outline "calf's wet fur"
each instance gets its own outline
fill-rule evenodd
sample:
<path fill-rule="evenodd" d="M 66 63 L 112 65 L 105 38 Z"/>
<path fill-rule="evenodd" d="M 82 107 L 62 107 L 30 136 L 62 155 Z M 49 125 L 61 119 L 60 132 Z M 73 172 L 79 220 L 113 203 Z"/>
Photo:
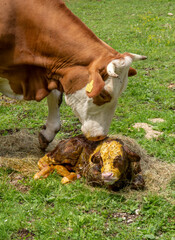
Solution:
<path fill-rule="evenodd" d="M 134 152 L 129 149 L 122 141 L 116 138 L 108 137 L 103 140 L 96 142 L 87 140 L 83 135 L 81 135 L 60 141 L 58 145 L 55 148 L 55 149 L 48 153 L 38 161 L 38 166 L 40 171 L 34 175 L 34 179 L 47 178 L 55 169 L 59 175 L 63 176 L 61 181 L 63 184 L 68 183 L 74 181 L 82 176 L 86 178 L 88 183 L 92 185 L 102 186 L 106 186 L 113 190 L 118 190 L 128 185 L 133 189 L 139 190 L 145 188 L 145 182 L 142 175 L 140 164 L 140 156 Z"/>

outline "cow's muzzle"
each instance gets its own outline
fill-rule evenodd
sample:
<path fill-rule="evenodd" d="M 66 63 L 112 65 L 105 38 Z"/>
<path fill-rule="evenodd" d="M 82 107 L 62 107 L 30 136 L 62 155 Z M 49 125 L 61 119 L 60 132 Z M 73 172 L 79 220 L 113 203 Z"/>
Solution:
<path fill-rule="evenodd" d="M 108 136 L 105 135 L 103 136 L 90 137 L 86 136 L 86 138 L 90 141 L 99 141 L 103 140 Z"/>

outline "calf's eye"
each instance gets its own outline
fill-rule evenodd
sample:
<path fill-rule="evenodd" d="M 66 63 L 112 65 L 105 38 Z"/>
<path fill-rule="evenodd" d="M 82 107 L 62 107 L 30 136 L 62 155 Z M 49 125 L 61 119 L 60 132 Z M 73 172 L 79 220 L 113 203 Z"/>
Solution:
<path fill-rule="evenodd" d="M 97 164 L 102 163 L 102 159 L 99 152 L 98 152 L 94 154 L 91 159 L 92 163 Z"/>
<path fill-rule="evenodd" d="M 118 166 L 118 161 L 114 159 L 113 164 L 113 165 L 116 169 Z"/>
<path fill-rule="evenodd" d="M 123 165 L 123 158 L 120 156 L 116 156 L 118 157 L 114 158 L 113 162 L 113 166 L 116 168 L 117 168 L 122 165 Z"/>

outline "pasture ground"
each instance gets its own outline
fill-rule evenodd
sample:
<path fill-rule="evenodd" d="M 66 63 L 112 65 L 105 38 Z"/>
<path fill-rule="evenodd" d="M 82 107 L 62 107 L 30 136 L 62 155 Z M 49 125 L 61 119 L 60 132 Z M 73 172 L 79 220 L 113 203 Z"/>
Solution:
<path fill-rule="evenodd" d="M 110 134 L 126 136 L 133 139 L 140 145 L 144 160 L 143 169 L 147 183 L 147 189 L 143 191 L 133 191 L 125 189 L 115 193 L 101 188 L 93 188 L 87 185 L 83 178 L 70 185 L 60 185 L 60 177 L 54 174 L 41 181 L 33 181 L 32 176 L 36 169 L 36 163 L 39 157 L 43 155 L 38 148 L 36 133 L 44 123 L 47 115 L 47 108 L 45 99 L 41 103 L 31 102 L 19 102 L 0 96 L 0 233 L 0 239 L 40 239 L 44 240 L 53 239 L 90 239 L 142 240 L 152 239 L 175 240 L 175 200 L 175 176 L 174 172 L 175 164 L 175 97 L 174 93 L 175 87 L 174 69 L 175 65 L 175 33 L 174 29 L 175 15 L 174 1 L 168 0 L 151 0 L 147 1 L 141 0 L 130 1 L 126 0 L 121 1 L 117 0 L 68 0 L 67 4 L 71 10 L 83 20 L 98 36 L 120 52 L 132 52 L 148 56 L 148 60 L 132 64 L 138 71 L 137 76 L 130 78 L 127 90 L 122 94 L 110 128 Z M 68 106 L 63 102 L 61 109 L 62 128 L 55 143 L 60 139 L 80 134 L 80 124 Z M 134 128 L 137 123 L 146 123 L 155 131 L 163 133 L 156 137 L 147 139 L 144 128 Z M 160 122 L 151 121 L 157 117 L 165 120 Z"/>

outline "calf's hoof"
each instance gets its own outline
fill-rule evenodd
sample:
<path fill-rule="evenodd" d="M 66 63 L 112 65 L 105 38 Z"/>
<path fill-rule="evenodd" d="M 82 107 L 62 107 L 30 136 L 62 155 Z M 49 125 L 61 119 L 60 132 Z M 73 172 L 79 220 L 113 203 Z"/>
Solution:
<path fill-rule="evenodd" d="M 76 180 L 78 178 L 76 173 L 72 172 L 71 171 L 70 175 L 67 176 L 62 178 L 61 182 L 62 184 L 66 184 Z"/>

